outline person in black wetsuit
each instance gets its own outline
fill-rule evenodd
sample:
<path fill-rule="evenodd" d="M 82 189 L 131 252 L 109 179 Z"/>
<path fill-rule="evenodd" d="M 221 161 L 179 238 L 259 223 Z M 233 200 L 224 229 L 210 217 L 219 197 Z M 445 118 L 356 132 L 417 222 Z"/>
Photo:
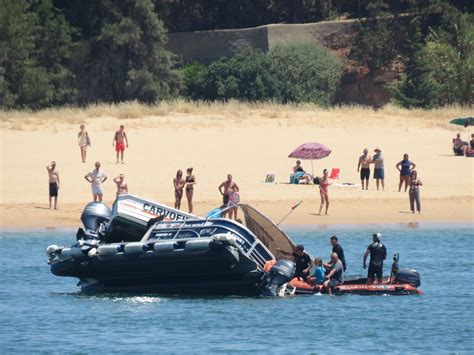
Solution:
<path fill-rule="evenodd" d="M 344 253 L 342 246 L 338 243 L 338 239 L 337 236 L 333 236 L 330 238 L 330 242 L 333 248 L 332 247 L 332 252 L 337 254 L 339 259 L 342 263 L 344 273 L 346 270 L 346 263 Z"/>
<path fill-rule="evenodd" d="M 368 276 L 367 283 L 371 285 L 374 281 L 375 277 L 377 277 L 378 283 L 382 283 L 383 271 L 383 262 L 386 258 L 387 253 L 386 248 L 381 242 L 381 233 L 373 234 L 373 243 L 369 245 L 364 255 L 363 262 L 363 268 L 366 269 L 367 267 L 366 260 L 368 255 L 370 254 L 370 259 L 368 271 Z"/>
<path fill-rule="evenodd" d="M 312 266 L 312 261 L 310 255 L 304 251 L 304 245 L 296 245 L 293 250 L 291 254 L 282 250 L 278 248 L 277 251 L 278 251 L 287 256 L 292 256 L 294 260 L 296 268 L 294 277 L 301 278 L 306 281 L 306 279 Z"/>

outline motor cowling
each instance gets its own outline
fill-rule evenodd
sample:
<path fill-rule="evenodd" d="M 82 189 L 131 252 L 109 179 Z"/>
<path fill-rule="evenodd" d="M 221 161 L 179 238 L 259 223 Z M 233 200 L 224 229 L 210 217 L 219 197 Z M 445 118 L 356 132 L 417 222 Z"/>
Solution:
<path fill-rule="evenodd" d="M 409 269 L 400 269 L 396 275 L 395 277 L 395 281 L 396 283 L 405 284 L 409 284 L 415 287 L 419 287 L 421 285 L 421 281 L 419 273 L 415 270 Z"/>
<path fill-rule="evenodd" d="M 90 202 L 84 209 L 81 215 L 81 220 L 83 224 L 87 231 L 88 230 L 96 231 L 101 223 L 109 221 L 111 217 L 111 211 L 109 207 L 102 203 L 94 202 Z"/>
<path fill-rule="evenodd" d="M 265 280 L 264 285 L 262 289 L 262 296 L 277 296 L 277 289 L 282 285 L 288 282 L 293 279 L 295 272 L 296 267 L 293 261 L 288 260 L 278 260 L 271 268 Z"/>

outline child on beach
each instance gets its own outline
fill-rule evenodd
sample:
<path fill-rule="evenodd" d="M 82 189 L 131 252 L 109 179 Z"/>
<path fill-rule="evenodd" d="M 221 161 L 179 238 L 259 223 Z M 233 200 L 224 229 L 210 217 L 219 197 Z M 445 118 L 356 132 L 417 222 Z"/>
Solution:
<path fill-rule="evenodd" d="M 128 194 L 128 186 L 126 182 L 124 180 L 124 174 L 120 174 L 120 175 L 113 179 L 117 187 L 116 197 L 117 196 L 127 194 Z"/>
<path fill-rule="evenodd" d="M 311 274 L 313 277 L 314 275 L 314 280 L 316 284 L 321 284 L 324 282 L 325 276 L 325 272 L 323 267 L 323 263 L 322 259 L 318 257 L 314 259 L 313 264 L 313 268 Z"/>

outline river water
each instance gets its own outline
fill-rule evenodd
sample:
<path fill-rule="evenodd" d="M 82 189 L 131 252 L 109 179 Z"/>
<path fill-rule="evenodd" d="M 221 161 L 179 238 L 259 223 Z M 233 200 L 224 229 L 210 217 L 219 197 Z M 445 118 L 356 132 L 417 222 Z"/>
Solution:
<path fill-rule="evenodd" d="M 474 353 L 474 237 L 472 225 L 423 225 L 418 226 L 395 226 L 338 227 L 323 229 L 316 227 L 287 228 L 288 233 L 296 243 L 302 243 L 313 256 L 323 256 L 326 260 L 330 254 L 329 236 L 336 234 L 345 250 L 349 275 L 362 274 L 362 256 L 371 239 L 371 232 L 381 232 L 390 257 L 395 251 L 401 254 L 400 266 L 418 269 L 421 275 L 423 296 L 336 296 L 318 295 L 277 298 L 209 297 L 205 298 L 152 295 L 129 296 L 120 294 L 96 296 L 83 295 L 79 292 L 74 279 L 53 277 L 46 262 L 45 248 L 50 244 L 69 245 L 74 241 L 74 230 L 0 232 L 1 277 L 0 298 L 0 353 L 117 353 L 175 352 L 188 353 L 213 352 L 332 353 L 336 352 L 447 353 Z M 384 269 L 389 270 L 390 262 Z"/>

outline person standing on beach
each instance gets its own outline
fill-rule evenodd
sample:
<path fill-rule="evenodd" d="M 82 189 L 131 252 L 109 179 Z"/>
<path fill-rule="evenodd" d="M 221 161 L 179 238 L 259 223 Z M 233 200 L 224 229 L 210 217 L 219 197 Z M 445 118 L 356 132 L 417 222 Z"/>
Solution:
<path fill-rule="evenodd" d="M 115 132 L 114 137 L 112 144 L 115 148 L 116 152 L 116 161 L 117 165 L 119 162 L 119 153 L 120 155 L 120 159 L 122 164 L 124 164 L 123 158 L 124 154 L 125 147 L 128 148 L 128 139 L 126 134 L 124 130 L 124 125 L 120 125 L 119 130 Z"/>
<path fill-rule="evenodd" d="M 409 194 L 410 208 L 412 213 L 415 213 L 415 202 L 416 204 L 416 209 L 418 213 L 421 213 L 420 192 L 420 186 L 424 185 L 420 182 L 422 181 L 417 178 L 417 172 L 416 170 L 412 170 L 410 175 L 409 184 Z"/>
<path fill-rule="evenodd" d="M 342 263 L 344 273 L 346 270 L 346 265 L 344 253 L 342 246 L 339 244 L 337 236 L 331 236 L 330 241 L 331 244 L 333 248 L 332 247 L 332 252 L 337 254 L 339 259 Z"/>
<path fill-rule="evenodd" d="M 47 171 L 48 171 L 49 187 L 49 209 L 53 208 L 52 207 L 52 203 L 54 200 L 54 208 L 56 211 L 57 207 L 57 202 L 59 186 L 60 182 L 59 173 L 56 169 L 56 165 L 55 161 L 52 161 L 50 165 L 46 167 Z"/>
<path fill-rule="evenodd" d="M 405 193 L 407 190 L 408 184 L 411 172 L 411 171 L 415 169 L 416 165 L 417 164 L 415 164 L 409 160 L 409 156 L 405 153 L 403 156 L 403 160 L 397 163 L 396 166 L 400 173 L 399 190 L 398 189 L 399 193 L 404 182 L 405 184 Z"/>
<path fill-rule="evenodd" d="M 381 182 L 382 190 L 384 190 L 384 159 L 382 155 L 382 152 L 379 147 L 374 149 L 375 154 L 374 154 L 372 162 L 374 163 L 374 174 L 373 176 L 376 181 L 376 186 L 378 191 L 379 189 L 379 185 Z"/>
<path fill-rule="evenodd" d="M 182 170 L 178 170 L 174 179 L 173 180 L 174 191 L 175 197 L 175 209 L 180 209 L 182 197 L 183 197 L 183 191 L 185 183 L 185 182 L 182 176 L 183 174 Z"/>
<path fill-rule="evenodd" d="M 368 149 L 366 147 L 363 151 L 363 155 L 360 156 L 359 159 L 358 163 L 357 172 L 361 171 L 360 172 L 360 177 L 361 181 L 362 189 L 364 189 L 364 179 L 365 181 L 365 189 L 368 190 L 369 181 L 370 175 L 370 164 L 372 161 L 371 157 L 368 153 Z"/>
<path fill-rule="evenodd" d="M 329 183 L 328 173 L 327 169 L 323 169 L 323 177 L 320 179 L 319 184 L 319 189 L 321 201 L 318 215 L 321 215 L 324 204 L 325 206 L 325 215 L 328 215 L 329 201 L 328 190 L 328 186 L 332 184 Z"/>
<path fill-rule="evenodd" d="M 103 196 L 102 184 L 108 179 L 104 171 L 100 171 L 101 164 L 97 161 L 95 164 L 95 169 L 89 173 L 84 177 L 91 185 L 93 197 L 93 202 L 102 202 Z"/>
<path fill-rule="evenodd" d="M 367 269 L 366 260 L 370 253 L 370 260 L 369 264 L 368 273 L 367 283 L 372 284 L 376 276 L 379 284 L 382 282 L 383 274 L 383 263 L 386 258 L 387 253 L 386 248 L 381 242 L 381 237 L 382 237 L 380 233 L 374 233 L 373 236 L 373 243 L 369 245 L 364 255 L 363 260 L 363 269 Z"/>
<path fill-rule="evenodd" d="M 124 174 L 120 174 L 120 175 L 113 179 L 113 180 L 117 187 L 116 196 L 128 194 L 128 185 L 124 180 Z"/>
<path fill-rule="evenodd" d="M 191 167 L 187 169 L 187 174 L 185 180 L 185 186 L 186 196 L 188 203 L 188 209 L 189 213 L 193 213 L 193 204 L 194 186 L 196 183 L 196 179 L 194 175 L 193 174 L 193 168 Z"/>
<path fill-rule="evenodd" d="M 237 184 L 234 182 L 231 174 L 227 174 L 227 180 L 221 183 L 218 188 L 219 191 L 223 197 L 223 204 L 228 208 L 228 212 L 224 212 L 223 217 L 225 217 L 225 214 L 228 213 L 231 220 L 234 215 L 234 219 L 237 219 L 237 206 L 240 201 L 240 196 L 239 194 L 240 190 Z"/>
<path fill-rule="evenodd" d="M 78 144 L 80 148 L 82 163 L 86 163 L 87 146 L 91 146 L 90 138 L 89 137 L 87 131 L 85 131 L 85 127 L 82 123 L 80 126 L 80 131 L 79 131 L 77 136 L 78 140 Z"/>

